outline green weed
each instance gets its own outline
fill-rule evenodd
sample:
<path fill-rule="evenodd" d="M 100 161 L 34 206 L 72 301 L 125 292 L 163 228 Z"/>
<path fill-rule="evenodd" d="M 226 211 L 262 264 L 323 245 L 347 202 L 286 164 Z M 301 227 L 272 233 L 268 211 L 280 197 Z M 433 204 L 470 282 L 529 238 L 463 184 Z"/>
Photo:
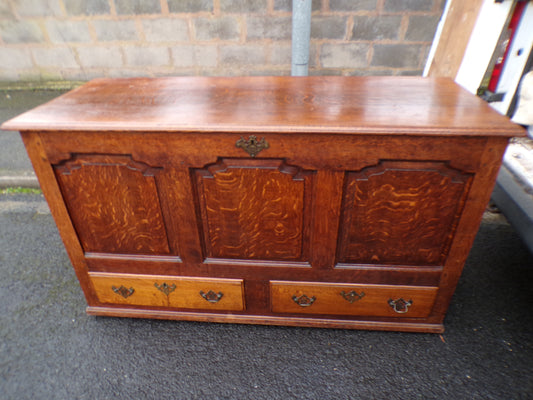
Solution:
<path fill-rule="evenodd" d="M 42 194 L 42 191 L 39 189 L 30 188 L 14 187 L 10 187 L 8 188 L 0 189 L 0 194 Z"/>

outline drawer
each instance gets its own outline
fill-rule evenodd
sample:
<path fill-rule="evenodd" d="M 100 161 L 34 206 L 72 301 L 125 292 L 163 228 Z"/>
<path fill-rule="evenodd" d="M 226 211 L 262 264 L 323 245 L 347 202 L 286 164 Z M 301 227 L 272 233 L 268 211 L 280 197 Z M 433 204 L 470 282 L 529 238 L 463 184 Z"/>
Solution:
<path fill-rule="evenodd" d="M 118 274 L 100 273 L 90 273 L 90 279 L 95 289 L 98 300 L 103 303 L 163 307 L 215 310 L 240 311 L 244 310 L 243 281 L 238 279 L 225 279 L 163 276 L 153 275 Z"/>
<path fill-rule="evenodd" d="M 335 283 L 293 282 L 281 281 L 270 281 L 272 311 L 276 313 L 297 313 L 389 317 L 403 317 L 408 318 L 427 317 L 432 309 L 438 288 L 434 287 L 349 284 Z"/>

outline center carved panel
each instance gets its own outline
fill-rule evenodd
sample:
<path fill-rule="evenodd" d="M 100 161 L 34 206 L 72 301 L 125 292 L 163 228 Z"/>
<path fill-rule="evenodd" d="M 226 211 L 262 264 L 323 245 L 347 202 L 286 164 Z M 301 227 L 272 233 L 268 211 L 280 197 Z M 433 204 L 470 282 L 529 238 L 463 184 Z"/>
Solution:
<path fill-rule="evenodd" d="M 309 219 L 305 214 L 310 208 L 310 189 L 312 173 L 290 166 L 279 160 L 257 160 L 224 159 L 203 169 L 196 171 L 196 175 L 206 255 L 208 258 L 294 261 L 307 261 L 308 225 Z"/>
<path fill-rule="evenodd" d="M 427 162 L 383 161 L 379 165 L 366 168 L 358 172 L 349 172 L 346 177 L 344 199 L 344 214 L 341 227 L 338 254 L 338 261 L 342 263 L 369 264 L 424 265 L 442 265 L 449 249 L 471 182 L 471 174 L 461 172 L 450 167 L 445 162 Z"/>

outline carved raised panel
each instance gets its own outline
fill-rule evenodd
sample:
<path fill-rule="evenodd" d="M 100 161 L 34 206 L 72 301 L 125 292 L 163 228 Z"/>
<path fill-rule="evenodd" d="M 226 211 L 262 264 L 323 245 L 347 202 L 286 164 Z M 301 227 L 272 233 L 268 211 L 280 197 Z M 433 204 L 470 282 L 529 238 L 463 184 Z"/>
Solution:
<path fill-rule="evenodd" d="M 304 213 L 310 209 L 310 197 L 311 173 L 303 171 L 296 167 L 287 165 L 281 160 L 260 160 L 224 159 L 196 172 L 197 183 L 206 255 L 209 258 L 298 261 L 307 261 L 308 227 L 309 218 Z"/>
<path fill-rule="evenodd" d="M 83 248 L 87 252 L 126 254 L 171 254 L 160 203 L 157 185 L 155 177 L 160 170 L 134 160 L 129 156 L 103 155 L 77 155 L 53 167 L 72 220 Z"/>
<path fill-rule="evenodd" d="M 443 162 L 420 162 L 382 161 L 379 165 L 366 168 L 358 172 L 349 172 L 346 177 L 342 222 L 338 255 L 339 263 L 419 265 L 442 265 L 447 254 L 471 181 L 471 175 L 451 168 Z"/>

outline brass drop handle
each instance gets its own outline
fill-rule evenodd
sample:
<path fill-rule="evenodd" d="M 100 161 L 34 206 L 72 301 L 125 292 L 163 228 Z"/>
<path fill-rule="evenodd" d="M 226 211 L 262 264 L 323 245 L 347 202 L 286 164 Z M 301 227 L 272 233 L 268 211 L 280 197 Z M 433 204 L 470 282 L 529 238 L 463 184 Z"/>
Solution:
<path fill-rule="evenodd" d="M 214 291 L 210 290 L 206 293 L 205 294 L 202 290 L 198 293 L 207 301 L 211 303 L 216 303 L 220 301 L 223 296 L 223 293 L 221 292 L 215 293 Z"/>
<path fill-rule="evenodd" d="M 258 139 L 255 135 L 251 135 L 246 141 L 242 136 L 236 143 L 236 147 L 244 149 L 251 157 L 255 157 L 258 153 L 264 149 L 269 149 L 269 144 L 264 138 Z"/>
<path fill-rule="evenodd" d="M 403 314 L 408 312 L 408 308 L 412 305 L 413 301 L 412 300 L 406 301 L 402 298 L 400 298 L 396 300 L 390 299 L 389 298 L 388 303 L 391 307 L 397 313 Z"/>
<path fill-rule="evenodd" d="M 154 284 L 155 287 L 166 295 L 168 296 L 168 295 L 176 289 L 176 285 L 175 284 L 169 285 L 165 282 L 164 283 L 160 285 L 156 282 Z"/>
<path fill-rule="evenodd" d="M 293 296 L 292 299 L 295 303 L 302 307 L 308 307 L 312 305 L 316 300 L 316 296 L 309 297 L 304 294 L 300 296 Z"/>
<path fill-rule="evenodd" d="M 133 295 L 134 291 L 134 288 L 131 287 L 128 289 L 122 285 L 118 288 L 114 286 L 111 287 L 114 292 L 121 296 L 125 298 L 127 298 L 132 295 Z"/>
<path fill-rule="evenodd" d="M 347 293 L 345 291 L 341 291 L 340 294 L 345 300 L 352 304 L 353 303 L 359 300 L 366 295 L 364 294 L 366 293 L 362 292 L 359 294 L 355 291 L 353 290 Z"/>

